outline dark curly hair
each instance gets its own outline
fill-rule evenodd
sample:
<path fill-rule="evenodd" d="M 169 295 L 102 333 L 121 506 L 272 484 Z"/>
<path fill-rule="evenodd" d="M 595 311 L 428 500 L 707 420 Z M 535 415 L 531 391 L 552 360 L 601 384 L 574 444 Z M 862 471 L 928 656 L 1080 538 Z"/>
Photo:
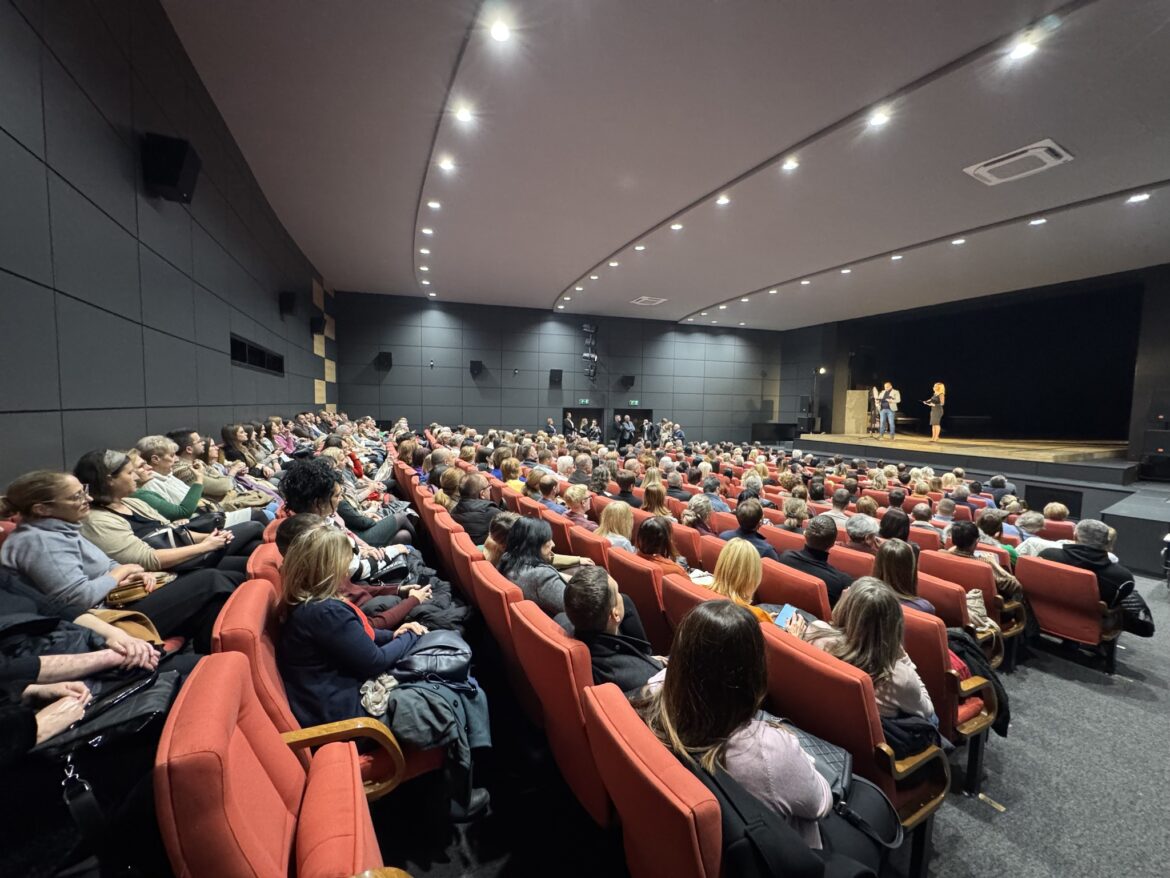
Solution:
<path fill-rule="evenodd" d="M 332 495 L 334 485 L 344 480 L 327 459 L 316 458 L 308 461 L 295 461 L 287 467 L 279 486 L 287 506 L 293 513 L 313 512 L 324 502 L 328 502 Z"/>

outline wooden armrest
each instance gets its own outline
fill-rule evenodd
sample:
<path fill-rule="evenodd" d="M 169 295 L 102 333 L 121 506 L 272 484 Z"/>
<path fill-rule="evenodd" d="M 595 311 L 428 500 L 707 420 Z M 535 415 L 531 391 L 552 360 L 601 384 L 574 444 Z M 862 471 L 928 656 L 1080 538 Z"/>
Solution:
<path fill-rule="evenodd" d="M 392 732 L 380 721 L 371 717 L 357 717 L 350 719 L 308 727 L 282 734 L 282 740 L 293 749 L 321 746 L 328 743 L 366 738 L 371 739 L 388 754 L 393 765 L 393 770 L 388 778 L 364 781 L 364 788 L 368 800 L 374 800 L 387 794 L 402 782 L 405 772 L 405 759 L 400 746 Z"/>
<path fill-rule="evenodd" d="M 896 759 L 894 752 L 889 746 L 883 742 L 877 746 L 876 750 L 879 755 L 878 763 L 883 763 L 895 780 L 902 780 L 935 760 L 940 760 L 944 767 L 948 767 L 943 751 L 937 745 L 932 745 L 917 753 L 900 760 Z"/>
<path fill-rule="evenodd" d="M 1023 606 L 1022 601 L 1014 600 L 1005 601 L 1002 606 L 1002 609 L 1006 611 L 1015 611 Z"/>
<path fill-rule="evenodd" d="M 990 688 L 992 684 L 988 679 L 980 676 L 973 676 L 967 679 L 959 681 L 959 694 L 965 697 L 983 689 Z"/>

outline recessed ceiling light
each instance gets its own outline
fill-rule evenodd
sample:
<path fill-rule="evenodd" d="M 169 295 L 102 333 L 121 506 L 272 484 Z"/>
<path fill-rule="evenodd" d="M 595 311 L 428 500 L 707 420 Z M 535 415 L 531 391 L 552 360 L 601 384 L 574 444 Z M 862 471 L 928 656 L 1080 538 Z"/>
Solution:
<path fill-rule="evenodd" d="M 903 259 L 903 256 L 900 254 L 895 254 L 890 257 L 892 262 L 893 261 L 898 261 Z"/>
<path fill-rule="evenodd" d="M 717 324 L 718 322 L 718 320 L 711 320 L 710 323 L 713 324 Z"/>
<path fill-rule="evenodd" d="M 725 194 L 721 194 L 716 200 L 716 205 L 724 206 L 730 203 L 730 198 Z"/>
<path fill-rule="evenodd" d="M 1021 38 L 1015 42 L 1009 52 L 1008 57 L 1012 60 L 1020 60 L 1033 54 L 1037 49 L 1037 45 L 1030 38 Z"/>
<path fill-rule="evenodd" d="M 441 205 L 440 201 L 435 200 L 427 201 L 427 207 L 433 210 L 437 210 L 440 209 Z"/>
<path fill-rule="evenodd" d="M 420 230 L 423 235 L 430 236 L 434 233 L 432 228 L 428 227 L 424 227 Z"/>
<path fill-rule="evenodd" d="M 675 222 L 670 227 L 672 231 L 678 231 L 683 229 L 683 224 Z"/>
<path fill-rule="evenodd" d="M 563 301 L 567 302 L 571 301 L 571 297 L 567 295 L 563 296 Z"/>
<path fill-rule="evenodd" d="M 449 156 L 443 156 L 438 163 L 439 168 L 446 172 L 452 172 L 455 168 L 455 164 L 453 159 Z"/>
<path fill-rule="evenodd" d="M 774 295 L 778 293 L 778 289 L 771 289 L 767 291 L 770 295 Z"/>
<path fill-rule="evenodd" d="M 1044 225 L 1047 221 L 1047 219 L 1043 217 L 1039 217 L 1029 221 L 1029 225 L 1034 226 Z"/>
<path fill-rule="evenodd" d="M 564 310 L 566 305 L 560 304 L 558 306 L 557 304 L 557 309 L 562 310 Z"/>
<path fill-rule="evenodd" d="M 473 121 L 473 114 L 469 106 L 465 104 L 463 104 L 457 107 L 454 114 L 457 120 L 464 123 Z"/>
<path fill-rule="evenodd" d="M 800 281 L 801 286 L 802 285 L 810 285 L 811 281 L 807 279 L 804 279 Z"/>
<path fill-rule="evenodd" d="M 956 238 L 951 241 L 950 244 L 957 246 L 962 245 L 966 242 L 966 238 Z"/>
<path fill-rule="evenodd" d="M 612 268 L 617 267 L 618 267 L 620 263 L 617 260 L 608 262 L 608 266 Z"/>
<path fill-rule="evenodd" d="M 724 310 L 728 307 L 726 304 L 722 304 L 718 306 L 719 310 Z"/>
<path fill-rule="evenodd" d="M 436 291 L 432 291 L 428 293 L 428 296 L 433 298 L 438 296 L 436 295 L 438 295 Z"/>
<path fill-rule="evenodd" d="M 1131 195 L 1125 203 L 1132 204 L 1144 202 L 1150 199 L 1151 195 L 1147 192 Z"/>
<path fill-rule="evenodd" d="M 497 19 L 490 27 L 490 35 L 494 40 L 502 42 L 506 41 L 510 38 L 511 34 L 509 26 L 503 20 Z"/>
<path fill-rule="evenodd" d="M 637 244 L 639 245 L 635 245 L 634 250 L 640 252 L 645 250 L 646 246 L 642 244 Z"/>
<path fill-rule="evenodd" d="M 419 282 L 423 285 L 430 285 L 431 281 L 424 279 Z"/>
<path fill-rule="evenodd" d="M 589 276 L 589 279 L 595 281 L 599 279 L 599 276 L 594 274 Z"/>
<path fill-rule="evenodd" d="M 694 317 L 690 317 L 686 319 L 688 323 L 689 322 L 693 322 L 694 321 Z"/>
<path fill-rule="evenodd" d="M 745 322 L 742 321 L 738 323 L 740 326 L 744 326 L 746 325 Z"/>
<path fill-rule="evenodd" d="M 799 164 L 798 160 L 794 157 L 790 157 L 785 160 L 781 166 L 782 170 L 790 172 L 798 168 Z"/>
<path fill-rule="evenodd" d="M 430 255 L 431 251 L 427 248 L 420 248 L 419 253 L 423 255 Z"/>
<path fill-rule="evenodd" d="M 700 316 L 707 316 L 708 314 L 707 310 L 702 312 L 700 312 Z"/>
<path fill-rule="evenodd" d="M 850 274 L 853 270 L 849 268 L 845 268 L 840 270 L 841 275 L 842 274 Z"/>
<path fill-rule="evenodd" d="M 429 272 L 429 266 L 424 265 L 419 267 L 421 271 L 425 272 Z"/>
<path fill-rule="evenodd" d="M 574 290 L 579 292 L 584 290 L 584 287 L 579 285 L 574 287 Z"/>
<path fill-rule="evenodd" d="M 741 302 L 746 303 L 750 301 L 749 297 L 742 297 L 740 300 Z"/>
<path fill-rule="evenodd" d="M 889 112 L 884 108 L 879 108 L 870 114 L 868 118 L 868 126 L 875 128 L 883 126 L 890 120 Z"/>

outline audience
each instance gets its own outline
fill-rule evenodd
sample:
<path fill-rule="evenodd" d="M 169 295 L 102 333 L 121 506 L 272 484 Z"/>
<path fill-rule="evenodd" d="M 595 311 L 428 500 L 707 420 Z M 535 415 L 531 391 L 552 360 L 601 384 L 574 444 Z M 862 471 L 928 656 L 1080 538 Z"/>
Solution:
<path fill-rule="evenodd" d="M 949 530 L 953 544 L 949 549 L 943 550 L 958 556 L 977 559 L 989 565 L 993 570 L 996 588 L 999 594 L 1008 599 L 1017 599 L 1022 596 L 1022 587 L 1014 575 L 1002 567 L 993 555 L 977 550 L 979 539 L 979 530 L 973 522 L 960 521 L 953 524 Z"/>
<path fill-rule="evenodd" d="M 627 469 L 619 469 L 615 480 L 619 486 L 619 490 L 614 498 L 627 504 L 632 508 L 641 508 L 643 501 L 632 493 L 636 477 L 634 473 Z"/>
<path fill-rule="evenodd" d="M 1096 577 L 1101 600 L 1108 606 L 1113 606 L 1123 585 L 1134 581 L 1134 576 L 1129 570 L 1110 557 L 1109 551 L 1111 547 L 1110 528 L 1101 521 L 1093 519 L 1083 519 L 1077 523 L 1074 532 L 1074 542 L 1048 547 L 1039 553 L 1040 558 L 1092 571 Z"/>
<path fill-rule="evenodd" d="M 652 517 L 642 521 L 637 530 L 635 542 L 639 556 L 660 567 L 664 575 L 674 573 L 683 576 L 687 576 L 685 561 L 678 553 L 673 543 L 672 520 L 661 517 Z"/>
<path fill-rule="evenodd" d="M 763 519 L 763 509 L 758 500 L 750 499 L 737 505 L 735 512 L 738 527 L 721 533 L 720 538 L 726 541 L 738 538 L 746 541 L 754 547 L 760 556 L 774 560 L 779 560 L 778 555 L 775 549 L 758 531 Z"/>
<path fill-rule="evenodd" d="M 633 526 L 633 518 L 630 505 L 623 501 L 615 500 L 606 505 L 599 517 L 599 528 L 595 531 L 598 536 L 605 537 L 613 546 L 632 553 L 636 551 L 631 541 Z"/>
<path fill-rule="evenodd" d="M 872 555 L 876 554 L 880 544 L 879 535 L 880 526 L 877 520 L 868 516 L 859 513 L 848 518 L 845 524 L 848 540 L 846 547 L 850 549 Z M 887 512 L 887 516 L 895 510 L 890 510 Z"/>
<path fill-rule="evenodd" d="M 720 492 L 721 484 L 718 478 L 714 476 L 708 476 L 703 481 L 702 485 L 703 491 L 710 501 L 712 510 L 716 512 L 730 512 L 731 510 L 727 503 L 723 499 Z"/>
<path fill-rule="evenodd" d="M 792 497 L 784 501 L 783 511 L 785 518 L 781 529 L 791 532 L 801 532 L 809 518 L 808 506 L 805 500 L 797 497 Z"/>
<path fill-rule="evenodd" d="M 754 546 L 745 540 L 734 538 L 724 546 L 717 559 L 711 589 L 722 596 L 750 610 L 761 623 L 772 623 L 772 616 L 762 608 L 754 605 L 755 595 L 762 579 L 762 560 Z"/>
<path fill-rule="evenodd" d="M 666 504 L 666 491 L 660 482 L 647 486 L 644 490 L 642 510 L 654 516 L 660 517 L 675 521 L 673 514 Z"/>
<path fill-rule="evenodd" d="M 687 502 L 687 507 L 683 512 L 681 524 L 695 529 L 701 535 L 716 535 L 710 525 L 710 517 L 713 510 L 709 496 L 701 493 L 691 496 Z"/>
<path fill-rule="evenodd" d="M 567 506 L 566 516 L 572 524 L 579 526 L 591 532 L 597 531 L 598 527 L 597 523 L 588 518 L 588 513 L 591 507 L 592 496 L 588 488 L 582 484 L 573 484 L 565 491 L 563 496 Z"/>
<path fill-rule="evenodd" d="M 832 518 L 837 522 L 838 526 L 844 526 L 848 521 L 850 517 L 846 511 L 848 506 L 852 501 L 851 497 L 848 490 L 844 488 L 838 488 L 833 492 L 832 499 L 832 508 L 825 514 Z"/>
<path fill-rule="evenodd" d="M 486 540 L 491 519 L 500 513 L 502 509 L 490 500 L 490 482 L 480 473 L 476 472 L 466 475 L 459 488 L 459 501 L 450 512 L 455 522 L 461 525 L 475 545 L 482 545 Z"/>
<path fill-rule="evenodd" d="M 927 613 L 934 614 L 935 609 L 932 603 L 917 594 L 917 555 L 912 544 L 898 538 L 891 538 L 884 541 L 875 556 L 873 576 L 882 581 L 891 588 L 901 603 Z"/>
<path fill-rule="evenodd" d="M 830 606 L 835 606 L 842 594 L 852 583 L 852 578 L 831 565 L 828 560 L 829 552 L 836 540 L 837 526 L 833 518 L 827 515 L 818 515 L 810 520 L 805 530 L 805 547 L 801 550 L 787 550 L 777 559 L 783 564 L 811 575 L 825 583 Z"/>

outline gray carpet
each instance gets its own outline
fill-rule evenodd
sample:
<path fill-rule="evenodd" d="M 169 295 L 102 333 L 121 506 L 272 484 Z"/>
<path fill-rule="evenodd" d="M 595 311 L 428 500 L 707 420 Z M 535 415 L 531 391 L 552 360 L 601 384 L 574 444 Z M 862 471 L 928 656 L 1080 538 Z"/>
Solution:
<path fill-rule="evenodd" d="M 1170 875 L 1170 748 L 1170 600 L 1164 580 L 1138 579 L 1138 589 L 1152 609 L 1159 631 L 1151 640 L 1122 634 L 1115 675 L 1110 677 L 1089 660 L 1066 656 L 1057 646 L 1037 648 L 1013 674 L 1003 676 L 1012 706 L 1012 725 L 1007 739 L 991 736 L 986 751 L 984 793 L 1007 809 L 1003 814 L 983 802 L 952 793 L 937 814 L 930 875 L 952 877 L 1007 875 L 1015 878 Z M 952 762 L 953 773 L 961 774 L 966 755 L 961 751 Z"/>

